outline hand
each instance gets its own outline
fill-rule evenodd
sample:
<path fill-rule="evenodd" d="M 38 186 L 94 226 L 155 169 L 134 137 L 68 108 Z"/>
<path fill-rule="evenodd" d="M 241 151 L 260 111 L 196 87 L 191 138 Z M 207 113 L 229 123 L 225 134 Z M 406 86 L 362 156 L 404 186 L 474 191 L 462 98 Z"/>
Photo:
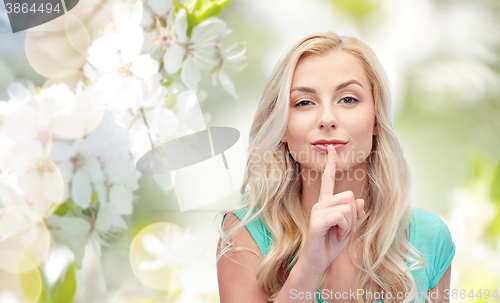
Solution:
<path fill-rule="evenodd" d="M 322 177 L 319 200 L 312 208 L 309 223 L 308 233 L 303 254 L 312 270 L 322 275 L 331 262 L 343 251 L 349 241 L 350 236 L 356 229 L 356 225 L 361 221 L 365 214 L 364 209 L 364 199 L 355 199 L 353 192 L 349 190 L 334 195 L 335 178 L 335 174 L 337 162 L 337 153 L 333 146 L 328 145 L 327 163 L 324 171 Z"/>

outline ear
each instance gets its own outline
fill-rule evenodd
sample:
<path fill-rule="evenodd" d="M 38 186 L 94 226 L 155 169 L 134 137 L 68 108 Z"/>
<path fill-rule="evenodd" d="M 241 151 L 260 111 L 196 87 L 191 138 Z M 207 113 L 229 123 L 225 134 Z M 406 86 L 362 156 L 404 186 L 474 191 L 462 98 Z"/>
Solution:
<path fill-rule="evenodd" d="M 373 136 L 379 135 L 378 134 L 377 123 L 375 120 L 375 124 L 373 130 Z"/>

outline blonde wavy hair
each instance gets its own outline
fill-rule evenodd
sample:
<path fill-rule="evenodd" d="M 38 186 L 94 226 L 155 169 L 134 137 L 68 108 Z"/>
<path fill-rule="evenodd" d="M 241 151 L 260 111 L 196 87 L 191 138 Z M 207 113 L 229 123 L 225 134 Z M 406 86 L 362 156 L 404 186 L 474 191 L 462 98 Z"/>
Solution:
<path fill-rule="evenodd" d="M 250 133 L 249 152 L 240 199 L 236 206 L 224 211 L 220 215 L 248 208 L 246 216 L 226 234 L 219 228 L 222 248 L 218 257 L 231 250 L 243 250 L 234 246 L 233 238 L 246 224 L 259 217 L 271 233 L 273 241 L 270 250 L 258 267 L 256 277 L 260 286 L 270 296 L 269 301 L 274 301 L 290 273 L 292 267 L 299 258 L 304 247 L 309 222 L 301 204 L 302 181 L 299 177 L 300 164 L 293 159 L 286 144 L 280 142 L 287 128 L 291 82 L 298 61 L 304 56 L 319 55 L 334 51 L 344 51 L 356 57 L 362 65 L 371 84 L 375 108 L 375 117 L 378 133 L 373 139 L 372 151 L 366 160 L 369 206 L 365 217 L 349 242 L 349 254 L 354 263 L 360 270 L 355 280 L 354 289 L 364 288 L 368 285 L 367 291 L 375 293 L 378 285 L 384 292 L 417 294 L 418 290 L 416 281 L 410 271 L 424 265 L 424 261 L 420 253 L 410 244 L 405 231 L 411 222 L 411 206 L 409 200 L 411 179 L 407 162 L 393 128 L 390 95 L 387 77 L 378 59 L 370 47 L 356 38 L 339 36 L 333 32 L 311 34 L 287 50 L 274 69 L 266 86 L 254 117 Z M 362 264 L 356 264 L 352 257 L 353 243 L 360 243 L 362 248 Z M 324 288 L 328 279 L 325 272 L 320 283 L 320 289 Z M 386 299 L 385 303 L 396 302 L 396 298 Z M 410 268 L 405 264 L 405 259 L 413 263 Z M 364 303 L 366 299 L 360 297 L 355 301 Z M 409 297 L 401 302 L 411 302 L 413 298 Z"/>

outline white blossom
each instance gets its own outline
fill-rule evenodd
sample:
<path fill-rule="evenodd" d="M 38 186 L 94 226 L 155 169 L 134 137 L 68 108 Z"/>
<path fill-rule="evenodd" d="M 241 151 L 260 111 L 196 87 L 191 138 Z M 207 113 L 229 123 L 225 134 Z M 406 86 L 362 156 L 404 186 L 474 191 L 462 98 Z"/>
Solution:
<path fill-rule="evenodd" d="M 241 71 L 244 67 L 243 61 L 245 60 L 245 56 L 246 50 L 243 43 L 237 43 L 228 47 L 224 47 L 217 45 L 217 56 L 219 60 L 219 64 L 214 68 L 212 72 L 212 76 L 213 84 L 216 85 L 217 83 L 217 78 L 221 83 L 222 87 L 230 94 L 234 97 L 238 98 L 234 85 L 227 74 L 223 69 L 229 68 L 234 70 Z"/>
<path fill-rule="evenodd" d="M 137 1 L 129 8 L 123 4 L 118 4 L 113 7 L 113 25 L 112 32 L 95 40 L 89 48 L 88 64 L 84 69 L 88 75 L 96 80 L 95 87 L 95 97 L 101 100 L 112 110 L 118 113 L 130 110 L 134 112 L 143 106 L 145 92 L 143 81 L 148 81 L 159 71 L 159 62 L 148 54 L 141 54 L 144 39 L 144 35 L 140 23 L 142 16 L 142 1 Z"/>
<path fill-rule="evenodd" d="M 225 25 L 223 21 L 215 17 L 209 18 L 193 28 L 190 39 L 187 35 L 187 29 L 188 25 L 186 11 L 182 9 L 177 12 L 175 20 L 175 25 L 176 41 L 166 52 L 164 56 L 164 62 L 165 68 L 169 74 L 176 74 L 180 68 L 182 68 L 181 75 L 182 80 L 188 88 L 197 88 L 198 83 L 201 79 L 200 69 L 211 69 L 217 64 L 217 60 L 215 56 L 215 48 L 217 39 Z"/>
<path fill-rule="evenodd" d="M 144 2 L 148 5 L 143 9 L 143 17 L 141 23 L 142 28 L 147 28 L 155 25 L 158 19 L 161 19 L 168 15 L 171 15 L 172 10 L 173 6 L 173 0 L 148 0 Z M 152 10 L 149 11 L 148 7 Z"/>
<path fill-rule="evenodd" d="M 74 94 L 67 85 L 63 83 L 53 85 L 47 88 L 43 89 L 37 97 L 40 112 L 47 122 L 54 133 L 62 137 L 72 139 L 84 137 L 93 131 L 99 124 L 103 117 L 105 108 L 101 101 L 93 98 L 94 86 L 84 87 L 83 81 L 79 81 Z"/>
<path fill-rule="evenodd" d="M 14 83 L 9 85 L 7 92 L 10 98 L 10 102 L 14 102 L 20 104 L 30 106 L 36 109 L 38 106 L 35 99 L 34 88 L 31 83 L 28 88 L 19 83 Z"/>
<path fill-rule="evenodd" d="M 188 36 L 188 19 L 186 9 L 199 19 L 198 8 L 178 8 L 184 1 L 174 4 L 174 0 L 133 0 L 129 2 L 119 1 L 109 5 L 111 15 L 87 51 L 88 56 L 82 70 L 90 83 L 78 82 L 75 91 L 51 78 L 43 88 L 15 83 L 7 87 L 9 102 L 0 102 L 0 211 L 12 207 L 26 208 L 38 215 L 39 221 L 35 224 L 17 216 L 10 215 L 0 222 L 0 241 L 13 240 L 29 243 L 44 239 L 33 232 L 34 228 L 43 228 L 72 251 L 74 259 L 66 252 L 66 262 L 75 262 L 78 269 L 77 280 L 81 293 L 75 296 L 74 301 L 102 299 L 106 302 L 121 302 L 126 299 L 153 302 L 150 293 L 146 294 L 142 288 L 132 292 L 108 290 L 103 273 L 95 274 L 101 260 L 101 247 L 112 233 L 128 228 L 125 216 L 131 215 L 140 174 L 135 167 L 137 160 L 151 149 L 183 136 L 205 129 L 211 113 L 202 113 L 198 104 L 207 97 L 204 91 L 194 91 L 180 97 L 175 95 L 198 86 L 202 70 L 210 70 L 214 78 L 230 94 L 237 97 L 234 86 L 226 72 L 228 68 L 241 70 L 245 52 L 239 44 L 223 48 L 218 39 L 231 33 L 222 20 L 211 17 L 194 26 Z M 146 234 L 139 241 L 149 258 L 139 261 L 139 269 L 150 275 L 160 268 L 175 268 L 168 289 L 167 302 L 195 302 L 213 297 L 213 283 L 196 292 L 185 284 L 185 280 L 193 278 L 194 262 L 200 258 L 197 239 L 188 231 L 165 228 L 159 232 Z M 154 180 L 166 191 L 172 189 L 175 182 L 175 171 L 170 174 L 154 175 Z M 63 272 L 64 263 L 53 263 L 46 266 L 46 270 L 55 271 L 50 278 L 52 285 Z M 199 279 L 210 279 L 214 269 L 205 267 Z M 43 258 L 47 255 L 39 249 L 36 254 Z M 186 276 L 181 272 L 191 265 Z M 90 294 L 81 283 L 96 293 Z M 143 112 L 149 122 L 145 126 Z M 96 247 L 95 251 L 88 252 L 89 247 Z M 181 278 L 184 293 L 181 297 Z M 89 273 L 82 280 L 82 272 Z M 107 292 L 116 296 L 102 296 Z"/>
<path fill-rule="evenodd" d="M 9 144 L 12 148 L 16 146 L 22 147 L 25 151 L 33 153 L 39 156 L 46 156 L 50 153 L 51 147 L 51 133 L 46 122 L 41 115 L 38 110 L 31 106 L 27 106 L 25 102 L 15 99 L 8 102 L 0 102 L 0 138 L 4 138 L 7 143 L 7 139 L 13 143 Z M 0 154 L 7 155 L 10 149 L 3 145 Z"/>
<path fill-rule="evenodd" d="M 74 202 L 83 209 L 90 206 L 93 191 L 97 191 L 100 209 L 95 222 L 95 228 L 102 232 L 108 232 L 127 227 L 120 215 L 129 215 L 132 211 L 133 193 L 138 187 L 137 181 L 140 175 L 136 170 L 130 154 L 130 148 L 126 130 L 114 122 L 115 116 L 110 112 L 106 112 L 105 117 L 97 129 L 84 139 L 77 139 L 71 144 L 60 142 L 54 145 L 54 151 L 51 156 L 57 160 L 63 172 L 66 184 Z"/>
<path fill-rule="evenodd" d="M 51 134 L 43 118 L 35 108 L 27 105 L 18 98 L 8 102 L 0 102 L 0 194 L 3 205 L 24 205 L 42 217 L 46 217 L 52 213 L 58 204 L 62 202 L 63 188 L 63 181 L 59 169 L 48 157 L 52 147 Z M 18 89 L 23 90 L 18 85 Z"/>
<path fill-rule="evenodd" d="M 19 148 L 13 150 L 13 155 L 3 166 L 0 175 L 0 194 L 4 205 L 21 205 L 29 208 L 43 218 L 49 216 L 63 200 L 64 181 L 58 168 L 51 160 L 45 157 L 40 157 Z"/>
<path fill-rule="evenodd" d="M 43 222 L 41 217 L 27 207 L 16 205 L 0 208 L 0 245 L 3 253 L 5 253 L 17 255 L 16 259 L 22 256 L 28 257 L 33 263 L 31 264 L 23 262 L 21 266 L 13 269 L 17 272 L 24 272 L 42 263 L 47 255 L 49 248 L 49 234 Z M 11 259 L 7 254 L 2 256 L 5 262 L 8 262 L 7 259 Z"/>

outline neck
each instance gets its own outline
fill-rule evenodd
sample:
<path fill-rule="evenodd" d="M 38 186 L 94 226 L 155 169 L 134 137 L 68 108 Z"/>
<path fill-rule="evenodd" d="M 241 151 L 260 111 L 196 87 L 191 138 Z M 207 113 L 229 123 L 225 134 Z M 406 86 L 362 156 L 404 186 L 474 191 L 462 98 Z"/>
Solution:
<path fill-rule="evenodd" d="M 333 195 L 349 190 L 353 192 L 356 199 L 364 199 L 365 202 L 364 207 L 365 212 L 368 210 L 370 202 L 368 192 L 368 181 L 366 171 L 366 162 L 364 162 L 355 167 L 343 171 L 337 170 L 335 179 L 335 183 Z M 318 175 L 315 171 L 310 170 L 306 168 L 301 168 L 302 184 L 302 191 L 301 202 L 308 219 L 310 216 L 311 210 L 314 204 L 318 202 L 321 185 L 321 174 Z M 360 176 L 362 174 L 363 178 L 358 178 L 355 176 Z M 364 173 L 360 174 L 360 169 Z M 355 175 L 354 172 L 358 172 Z"/>

